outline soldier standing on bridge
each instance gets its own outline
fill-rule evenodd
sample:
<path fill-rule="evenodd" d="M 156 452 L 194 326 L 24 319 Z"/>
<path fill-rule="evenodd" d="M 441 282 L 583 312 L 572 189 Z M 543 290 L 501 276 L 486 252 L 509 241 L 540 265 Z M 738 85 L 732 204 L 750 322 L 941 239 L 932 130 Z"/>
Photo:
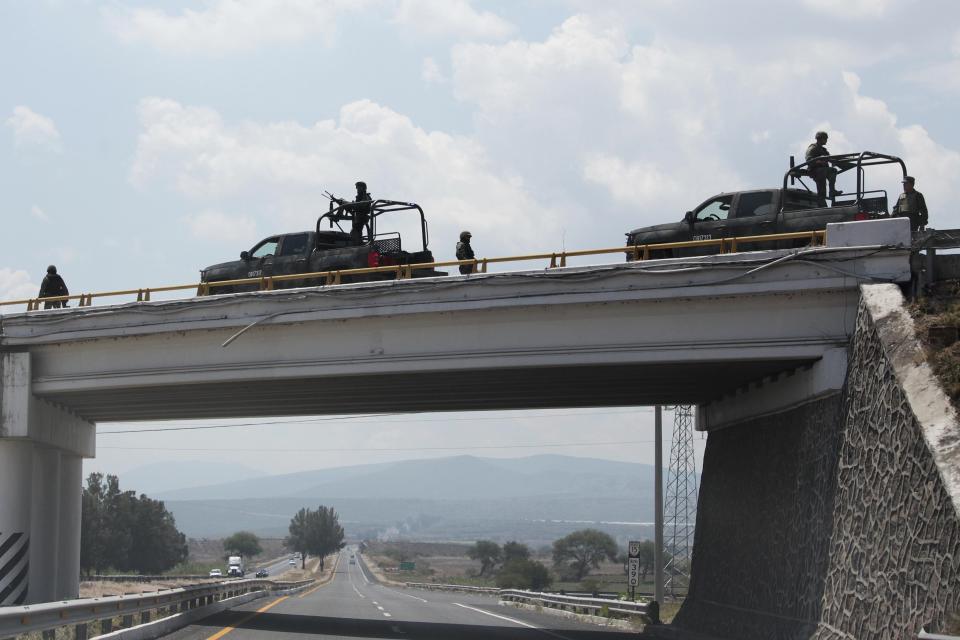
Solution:
<path fill-rule="evenodd" d="M 460 235 L 460 240 L 456 246 L 456 256 L 457 260 L 470 260 L 476 258 L 470 242 L 473 235 L 468 231 L 462 231 Z M 469 274 L 473 272 L 475 265 L 462 265 L 458 266 L 461 274 Z"/>
<path fill-rule="evenodd" d="M 806 151 L 805 156 L 811 176 L 815 182 L 820 206 L 827 207 L 827 184 L 829 184 L 829 198 L 832 199 L 843 192 L 837 190 L 835 185 L 836 177 L 838 172 L 836 168 L 830 165 L 829 161 L 817 159 L 831 155 L 825 146 L 829 135 L 824 131 L 818 131 L 815 135 L 815 142 L 809 145 Z"/>
<path fill-rule="evenodd" d="M 903 188 L 903 192 L 894 206 L 892 212 L 892 216 L 903 217 L 909 217 L 912 231 L 924 230 L 928 223 L 928 212 L 924 197 L 921 192 L 914 190 L 915 178 L 911 176 L 907 176 L 902 180 Z"/>
<path fill-rule="evenodd" d="M 56 266 L 50 265 L 47 269 L 47 273 L 42 282 L 38 296 L 40 298 L 63 296 L 69 295 L 69 291 L 63 279 L 57 272 Z M 56 300 L 44 302 L 44 309 L 67 307 L 67 301 Z"/>
<path fill-rule="evenodd" d="M 357 192 L 354 203 L 359 203 L 353 209 L 353 218 L 351 230 L 351 238 L 354 244 L 358 245 L 362 244 L 362 237 L 364 228 L 367 227 L 369 236 L 369 222 L 372 197 L 367 191 L 367 187 L 366 183 L 362 181 L 357 181 L 355 185 Z"/>

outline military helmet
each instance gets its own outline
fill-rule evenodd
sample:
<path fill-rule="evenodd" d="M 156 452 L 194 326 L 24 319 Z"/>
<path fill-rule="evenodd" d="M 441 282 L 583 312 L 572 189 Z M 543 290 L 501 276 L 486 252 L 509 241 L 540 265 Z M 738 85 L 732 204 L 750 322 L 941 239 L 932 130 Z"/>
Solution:
<path fill-rule="evenodd" d="M 361 181 L 359 181 L 354 184 L 357 189 L 361 189 L 366 190 L 367 186 L 365 182 Z"/>
<path fill-rule="evenodd" d="M 468 242 L 472 236 L 471 232 L 466 230 L 460 233 L 460 240 L 464 242 Z"/>
<path fill-rule="evenodd" d="M 55 275 L 57 272 L 57 267 L 53 265 L 49 265 L 47 268 L 47 273 L 51 275 Z"/>
<path fill-rule="evenodd" d="M 828 133 L 824 131 L 817 131 L 815 135 L 815 139 L 817 140 L 824 139 L 828 139 Z"/>

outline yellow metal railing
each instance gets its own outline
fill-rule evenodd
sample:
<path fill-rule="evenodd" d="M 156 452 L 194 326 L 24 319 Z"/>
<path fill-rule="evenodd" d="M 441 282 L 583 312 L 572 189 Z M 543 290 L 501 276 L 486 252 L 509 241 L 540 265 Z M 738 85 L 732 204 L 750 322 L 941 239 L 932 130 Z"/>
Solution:
<path fill-rule="evenodd" d="M 809 240 L 811 245 L 824 244 L 826 235 L 824 230 L 811 231 L 638 245 L 632 245 L 601 249 L 579 250 L 500 257 L 372 267 L 259 277 L 180 285 L 174 285 L 62 296 L 5 301 L 0 301 L 0 306 L 27 305 L 27 311 L 39 310 L 42 303 L 77 300 L 80 307 L 91 306 L 94 299 L 99 298 L 136 295 L 136 301 L 150 301 L 152 294 L 176 291 L 195 291 L 200 296 L 214 294 L 217 288 L 256 284 L 260 290 L 273 290 L 276 283 L 291 281 L 307 281 L 322 280 L 324 286 L 341 284 L 343 276 L 349 276 L 382 273 L 393 273 L 398 280 L 411 278 L 414 270 L 471 265 L 473 273 L 487 273 L 490 264 L 544 260 L 550 260 L 548 268 L 565 267 L 568 258 L 614 254 L 626 254 L 635 261 L 650 260 L 651 252 L 687 248 L 719 246 L 719 253 L 736 253 L 739 245 L 794 240 Z"/>

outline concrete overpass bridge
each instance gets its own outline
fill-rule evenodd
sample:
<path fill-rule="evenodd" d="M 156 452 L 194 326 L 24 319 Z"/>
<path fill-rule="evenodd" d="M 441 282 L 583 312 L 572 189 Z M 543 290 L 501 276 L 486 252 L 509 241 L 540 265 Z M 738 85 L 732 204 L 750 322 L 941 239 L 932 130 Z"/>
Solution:
<path fill-rule="evenodd" d="M 832 225 L 823 247 L 466 276 L 357 284 L 56 310 L 2 316 L 0 358 L 0 605 L 75 597 L 79 571 L 80 459 L 94 455 L 96 422 L 226 417 L 683 404 L 699 404 L 699 429 L 712 430 L 834 394 L 843 386 L 848 344 L 854 330 L 862 282 L 910 282 L 909 230 L 904 219 Z"/>

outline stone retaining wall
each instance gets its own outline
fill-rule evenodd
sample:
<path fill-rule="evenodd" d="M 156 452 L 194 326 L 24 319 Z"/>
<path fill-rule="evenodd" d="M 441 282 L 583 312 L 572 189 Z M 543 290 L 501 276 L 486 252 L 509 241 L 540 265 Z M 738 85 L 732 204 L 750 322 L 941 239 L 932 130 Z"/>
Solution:
<path fill-rule="evenodd" d="M 960 435 L 955 414 L 926 365 L 895 285 L 864 286 L 855 335 L 852 339 L 845 392 L 791 410 L 710 433 L 704 461 L 690 595 L 674 622 L 677 627 L 722 637 L 745 639 L 824 640 L 913 639 L 924 624 L 941 630 L 946 613 L 960 610 Z"/>

